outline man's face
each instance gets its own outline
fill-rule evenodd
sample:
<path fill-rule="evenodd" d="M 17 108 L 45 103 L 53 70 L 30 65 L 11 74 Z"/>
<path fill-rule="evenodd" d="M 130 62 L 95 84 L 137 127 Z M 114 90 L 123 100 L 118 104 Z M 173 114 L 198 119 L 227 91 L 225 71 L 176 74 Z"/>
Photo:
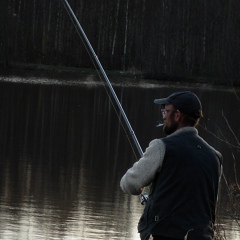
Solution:
<path fill-rule="evenodd" d="M 174 109 L 173 105 L 169 104 L 171 105 L 165 105 L 165 108 L 161 109 L 163 117 L 163 130 L 166 135 L 170 135 L 171 134 L 177 130 L 179 125 L 175 118 L 175 114 L 177 110 Z"/>

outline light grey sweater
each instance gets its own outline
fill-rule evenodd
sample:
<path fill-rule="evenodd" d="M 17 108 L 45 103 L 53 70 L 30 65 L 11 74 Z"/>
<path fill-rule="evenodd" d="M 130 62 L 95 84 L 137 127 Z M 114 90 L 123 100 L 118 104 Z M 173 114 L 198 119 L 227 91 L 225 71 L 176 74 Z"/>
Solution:
<path fill-rule="evenodd" d="M 142 158 L 138 161 L 129 169 L 127 171 L 120 181 L 120 186 L 123 192 L 134 195 L 137 195 L 141 193 L 141 189 L 149 185 L 153 180 L 155 176 L 156 172 L 160 170 L 163 163 L 166 147 L 165 149 L 165 145 L 161 139 L 155 139 L 149 143 L 148 147 L 144 153 Z M 192 127 L 185 127 L 179 129 L 170 135 L 170 136 L 184 132 L 194 131 L 194 132 L 198 133 L 196 128 Z"/>

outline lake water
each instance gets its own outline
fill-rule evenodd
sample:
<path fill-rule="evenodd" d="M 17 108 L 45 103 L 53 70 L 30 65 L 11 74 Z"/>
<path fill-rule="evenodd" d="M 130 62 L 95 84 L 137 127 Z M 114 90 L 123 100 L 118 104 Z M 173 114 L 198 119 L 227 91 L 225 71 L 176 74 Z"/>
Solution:
<path fill-rule="evenodd" d="M 138 240 L 137 224 L 143 209 L 137 196 L 130 196 L 123 194 L 119 186 L 119 182 L 122 176 L 138 157 L 138 153 L 124 123 L 120 125 L 119 110 L 115 110 L 100 80 L 93 81 L 91 76 L 83 80 L 70 79 L 66 81 L 62 79 L 41 77 L 19 76 L 10 76 L 2 75 L 0 79 L 0 184 L 0 240 L 31 239 L 59 239 L 74 240 L 101 239 Z M 202 101 L 204 112 L 204 117 L 199 128 L 199 134 L 217 149 L 221 151 L 224 157 L 224 174 L 229 187 L 235 183 L 235 176 L 234 165 L 239 178 L 239 154 L 235 146 L 239 147 L 236 137 L 240 136 L 239 122 L 240 104 L 232 89 L 210 88 L 202 85 L 193 87 L 187 86 L 162 84 L 149 81 L 136 81 L 132 84 L 124 80 L 124 84 L 113 84 L 114 88 L 128 117 L 142 148 L 146 148 L 151 140 L 163 136 L 162 129 L 154 127 L 160 118 L 159 108 L 153 104 L 153 99 L 167 96 L 174 91 L 190 89 L 198 95 Z M 231 207 L 225 181 L 222 179 L 219 201 L 219 221 L 221 228 L 221 235 L 228 239 L 240 239 L 239 220 L 239 211 Z M 218 138 L 227 140 L 232 145 L 228 145 Z M 236 163 L 231 155 L 235 153 Z M 230 125 L 234 133 L 229 130 Z"/>

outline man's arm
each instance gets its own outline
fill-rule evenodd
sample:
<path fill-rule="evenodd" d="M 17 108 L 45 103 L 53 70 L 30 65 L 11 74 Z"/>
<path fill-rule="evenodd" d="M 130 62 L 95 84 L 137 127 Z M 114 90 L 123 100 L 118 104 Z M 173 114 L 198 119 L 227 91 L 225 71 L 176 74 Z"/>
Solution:
<path fill-rule="evenodd" d="M 141 189 L 151 183 L 157 171 L 159 171 L 162 165 L 165 153 L 165 146 L 162 140 L 158 139 L 154 139 L 156 140 L 151 141 L 149 145 L 149 146 L 144 153 L 142 158 L 137 162 L 129 169 L 128 170 L 122 178 L 120 182 L 120 186 L 122 190 L 126 193 L 132 194 L 133 195 L 137 195 L 141 193 Z"/>

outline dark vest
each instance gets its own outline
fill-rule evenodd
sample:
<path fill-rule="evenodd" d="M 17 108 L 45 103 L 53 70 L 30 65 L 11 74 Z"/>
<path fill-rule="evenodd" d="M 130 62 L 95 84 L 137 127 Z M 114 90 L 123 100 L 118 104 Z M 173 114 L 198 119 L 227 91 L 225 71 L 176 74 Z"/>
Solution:
<path fill-rule="evenodd" d="M 221 166 L 222 156 L 210 146 L 195 132 L 183 132 L 161 139 L 165 143 L 166 149 L 165 155 L 162 167 L 155 177 L 153 183 L 153 190 L 139 223 L 138 229 L 142 239 L 148 239 L 149 234 L 169 237 L 183 240 L 188 232 L 188 239 L 201 240 L 208 240 L 213 239 L 213 226 L 215 222 L 215 209 L 217 197 L 219 179 L 221 172 Z"/>

